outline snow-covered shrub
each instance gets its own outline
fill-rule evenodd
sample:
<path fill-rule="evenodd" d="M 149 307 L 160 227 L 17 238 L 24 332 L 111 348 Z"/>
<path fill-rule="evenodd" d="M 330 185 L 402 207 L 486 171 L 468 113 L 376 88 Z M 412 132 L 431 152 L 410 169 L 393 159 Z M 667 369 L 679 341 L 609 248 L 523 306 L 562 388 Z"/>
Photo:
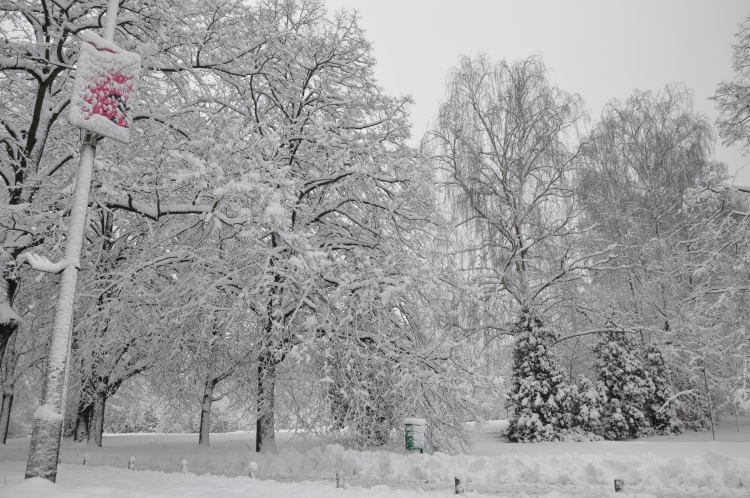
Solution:
<path fill-rule="evenodd" d="M 566 383 L 564 372 L 551 356 L 549 346 L 553 338 L 553 333 L 544 327 L 541 319 L 524 310 L 516 327 L 516 342 L 513 354 L 513 379 L 508 401 L 509 418 L 508 439 L 515 442 L 558 441 L 568 439 L 572 425 L 574 398 L 574 389 Z"/>
<path fill-rule="evenodd" d="M 615 440 L 643 436 L 649 432 L 650 424 L 644 412 L 652 387 L 648 374 L 641 361 L 638 346 L 632 334 L 622 331 L 605 333 L 594 349 L 596 358 L 595 367 L 599 380 L 597 386 L 603 402 L 602 417 L 602 435 L 607 439 Z"/>

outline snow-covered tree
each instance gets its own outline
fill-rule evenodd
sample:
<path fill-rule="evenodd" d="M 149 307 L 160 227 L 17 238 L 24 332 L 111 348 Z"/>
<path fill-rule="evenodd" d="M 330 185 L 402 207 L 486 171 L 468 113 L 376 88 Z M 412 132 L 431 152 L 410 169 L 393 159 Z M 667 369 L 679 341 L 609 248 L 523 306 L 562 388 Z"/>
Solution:
<path fill-rule="evenodd" d="M 604 333 L 594 349 L 596 359 L 595 368 L 598 378 L 597 386 L 602 398 L 602 433 L 606 439 L 623 439 L 633 437 L 639 437 L 648 433 L 650 425 L 645 413 L 647 401 L 652 390 L 652 384 L 641 360 L 641 350 L 632 334 L 622 331 Z"/>
<path fill-rule="evenodd" d="M 669 379 L 670 372 L 661 349 L 651 344 L 645 352 L 644 366 L 648 379 L 651 383 L 645 405 L 645 412 L 652 430 L 660 434 L 670 434 L 681 431 L 676 417 L 674 405 L 670 403 L 671 397 L 675 394 Z"/>
<path fill-rule="evenodd" d="M 577 381 L 572 424 L 574 428 L 580 431 L 590 438 L 600 433 L 602 428 L 602 419 L 603 405 L 601 395 L 595 384 L 583 375 L 579 375 Z"/>
<path fill-rule="evenodd" d="M 642 334 L 645 343 L 668 347 L 669 360 L 660 378 L 669 379 L 668 386 L 654 387 L 657 396 L 665 396 L 660 407 L 674 396 L 663 410 L 673 410 L 689 426 L 703 417 L 694 396 L 705 389 L 697 380 L 698 357 L 705 351 L 722 351 L 718 345 L 742 323 L 738 313 L 746 288 L 746 273 L 742 255 L 747 242 L 747 201 L 740 190 L 726 186 L 726 166 L 711 160 L 714 133 L 708 118 L 694 111 L 692 93 L 682 85 L 669 85 L 659 92 L 635 92 L 626 101 L 610 101 L 588 139 L 581 158 L 578 189 L 586 219 L 596 224 L 586 239 L 595 247 L 618 245 L 616 257 L 607 271 L 592 273 L 581 314 L 592 324 L 603 322 L 613 309 L 617 312 L 618 330 Z M 665 430 L 672 422 L 648 420 Z M 719 370 L 709 365 L 709 376 Z"/>
<path fill-rule="evenodd" d="M 551 83 L 541 57 L 534 56 L 514 62 L 502 61 L 494 63 L 485 56 L 474 58 L 465 57 L 449 76 L 446 102 L 441 104 L 436 129 L 426 136 L 425 146 L 433 156 L 457 225 L 463 227 L 462 264 L 472 275 L 483 296 L 497 304 L 486 308 L 506 309 L 511 302 L 513 311 L 504 319 L 514 323 L 521 309 L 540 309 L 534 306 L 559 285 L 577 278 L 580 270 L 592 264 L 592 254 L 583 254 L 575 244 L 577 237 L 575 219 L 578 213 L 571 181 L 574 162 L 578 152 L 569 142 L 584 114 L 581 97 L 566 92 Z"/>
<path fill-rule="evenodd" d="M 750 16 L 740 25 L 740 30 L 736 35 L 736 42 L 733 46 L 732 65 L 735 74 L 733 79 L 720 82 L 713 98 L 720 113 L 717 125 L 719 133 L 727 145 L 740 144 L 746 154 L 750 149 Z"/>
<path fill-rule="evenodd" d="M 21 1 L 1 4 L 0 20 L 7 35 L 0 57 L 1 106 L 3 147 L 0 151 L 0 175 L 6 188 L 0 198 L 2 251 L 4 284 L 0 286 L 0 349 L 16 325 L 18 316 L 8 304 L 13 303 L 16 270 L 13 264 L 20 254 L 32 247 L 50 258 L 58 256 L 67 217 L 68 189 L 80 138 L 78 132 L 61 119 L 70 99 L 70 87 L 78 54 L 78 34 L 86 30 L 100 29 L 107 1 L 75 1 L 64 4 Z M 265 40 L 266 33 L 259 26 L 240 34 L 239 28 L 250 28 L 253 22 L 237 22 L 246 8 L 239 1 L 208 5 L 203 2 L 172 2 L 144 3 L 126 1 L 119 8 L 129 14 L 119 17 L 114 41 L 122 47 L 139 52 L 144 65 L 141 96 L 134 119 L 142 125 L 161 129 L 156 135 L 135 131 L 133 151 L 143 152 L 142 160 L 114 166 L 127 173 L 121 183 L 103 183 L 102 195 L 108 191 L 112 197 L 97 203 L 108 208 L 140 213 L 155 218 L 172 213 L 210 213 L 216 205 L 196 202 L 200 198 L 182 190 L 191 199 L 187 204 L 171 205 L 180 195 L 163 195 L 170 187 L 160 191 L 153 179 L 177 176 L 160 174 L 160 168 L 170 164 L 170 154 L 177 146 L 163 141 L 176 135 L 189 136 L 191 119 L 207 109 L 205 97 L 213 98 L 216 94 L 211 75 L 232 66 L 232 74 L 239 75 L 257 72 L 252 46 Z M 61 382 L 47 390 L 55 407 L 37 413 L 40 427 L 45 424 L 45 442 L 33 443 L 29 466 L 30 472 L 55 480 L 60 418 L 56 412 L 62 392 Z M 64 361 L 47 370 L 54 379 L 62 379 Z M 142 147 L 148 141 L 162 141 L 162 147 Z M 65 358 L 64 351 L 56 351 L 49 358 Z M 234 30 L 232 37 L 220 36 L 226 30 Z M 183 30 L 186 19 L 194 29 Z"/>
<path fill-rule="evenodd" d="M 293 347 L 314 340 L 326 316 L 346 317 L 346 312 L 328 316 L 327 309 L 340 303 L 329 302 L 331 293 L 375 289 L 386 293 L 409 278 L 408 259 L 396 257 L 415 236 L 414 230 L 429 220 L 431 207 L 430 176 L 426 166 L 404 143 L 409 131 L 406 116 L 407 99 L 395 99 L 385 94 L 374 84 L 371 50 L 355 17 L 344 13 L 328 18 L 317 1 L 302 4 L 280 3 L 273 10 L 262 4 L 258 13 L 286 33 L 268 42 L 279 53 L 290 55 L 268 61 L 256 77 L 238 80 L 231 75 L 224 75 L 241 97 L 244 105 L 236 107 L 237 134 L 222 133 L 225 145 L 227 135 L 246 148 L 243 162 L 238 164 L 243 177 L 224 194 L 226 205 L 248 210 L 242 203 L 248 198 L 261 199 L 261 216 L 255 217 L 242 234 L 263 268 L 256 285 L 253 305 L 262 322 L 257 350 L 258 450 L 273 449 L 275 374 Z M 195 150 L 195 155 L 211 164 L 204 150 Z M 238 196 L 233 192 L 247 188 L 254 195 Z M 263 178 L 262 187 L 250 182 L 251 178 Z M 210 154 L 222 152 L 218 146 Z"/>
<path fill-rule="evenodd" d="M 573 424 L 573 412 L 575 401 L 575 389 L 568 384 L 565 373 L 558 365 L 550 351 L 550 345 L 554 338 L 554 334 L 542 324 L 541 320 L 528 311 L 524 311 L 515 331 L 516 343 L 513 352 L 513 373 L 512 384 L 508 397 L 508 409 L 512 414 L 509 418 L 508 438 L 515 442 L 557 441 L 566 439 Z"/>

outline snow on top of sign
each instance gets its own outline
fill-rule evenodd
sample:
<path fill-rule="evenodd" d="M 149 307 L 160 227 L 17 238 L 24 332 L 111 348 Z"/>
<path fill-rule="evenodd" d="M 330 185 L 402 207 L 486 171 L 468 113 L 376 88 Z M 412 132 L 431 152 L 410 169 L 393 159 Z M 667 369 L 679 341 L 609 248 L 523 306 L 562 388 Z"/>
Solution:
<path fill-rule="evenodd" d="M 140 65 L 140 56 L 137 54 L 129 52 L 121 48 L 112 42 L 106 40 L 92 31 L 84 31 L 79 34 L 81 40 L 94 46 L 98 50 L 108 51 L 118 55 L 124 59 L 127 58 L 131 63 Z"/>
<path fill-rule="evenodd" d="M 417 418 L 408 418 L 404 419 L 404 424 L 421 425 L 426 425 L 426 421 L 425 419 Z"/>
<path fill-rule="evenodd" d="M 100 135 L 125 143 L 129 142 L 129 131 L 132 121 L 132 108 L 138 79 L 140 72 L 140 56 L 122 49 L 91 32 L 85 32 L 80 35 L 82 40 L 73 90 L 69 115 L 70 123 Z"/>

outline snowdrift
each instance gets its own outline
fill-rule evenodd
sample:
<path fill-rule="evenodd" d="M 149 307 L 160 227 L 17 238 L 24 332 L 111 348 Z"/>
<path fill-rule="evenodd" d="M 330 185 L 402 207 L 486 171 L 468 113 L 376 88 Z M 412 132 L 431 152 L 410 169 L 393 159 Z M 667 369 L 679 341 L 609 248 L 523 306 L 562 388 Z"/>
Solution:
<path fill-rule="evenodd" d="M 258 478 L 305 480 L 334 479 L 336 471 L 342 471 L 350 482 L 367 481 L 425 484 L 430 483 L 451 483 L 455 475 L 471 485 L 532 484 L 588 486 L 597 485 L 609 486 L 615 478 L 625 479 L 625 484 L 650 487 L 687 489 L 699 487 L 712 489 L 719 493 L 728 489 L 750 489 L 750 458 L 730 457 L 714 452 L 689 457 L 677 456 L 667 458 L 650 453 L 638 456 L 609 454 L 599 455 L 565 453 L 552 456 L 518 455 L 485 456 L 434 454 L 429 455 L 411 454 L 407 455 L 382 451 L 358 451 L 346 449 L 339 445 L 330 445 L 324 448 L 315 447 L 304 452 L 291 448 L 276 455 L 245 452 L 229 452 L 211 449 L 186 451 L 172 455 L 154 454 L 145 449 L 132 448 L 137 469 L 178 472 L 183 458 L 187 459 L 190 473 L 221 475 L 230 477 L 246 475 L 250 460 L 258 463 Z M 68 450 L 63 456 L 63 463 L 81 463 L 88 452 L 90 465 L 127 466 L 127 458 L 123 453 L 109 453 L 105 451 Z"/>

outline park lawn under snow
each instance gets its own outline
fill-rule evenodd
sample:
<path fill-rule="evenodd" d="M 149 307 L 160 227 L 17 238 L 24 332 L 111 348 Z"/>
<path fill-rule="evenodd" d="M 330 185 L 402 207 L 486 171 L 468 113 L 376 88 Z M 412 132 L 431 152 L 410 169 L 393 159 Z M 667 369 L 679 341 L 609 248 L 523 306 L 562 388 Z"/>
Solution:
<path fill-rule="evenodd" d="M 211 448 L 197 448 L 197 435 L 155 434 L 105 435 L 103 448 L 93 451 L 81 443 L 64 442 L 57 484 L 23 479 L 29 438 L 13 439 L 0 451 L 0 496 L 46 497 L 51 496 L 85 497 L 93 496 L 150 497 L 201 496 L 240 496 L 312 498 L 333 496 L 374 498 L 451 496 L 454 476 L 462 478 L 470 496 L 619 497 L 729 497 L 750 495 L 750 418 L 744 418 L 739 433 L 733 421 L 726 420 L 717 432 L 717 441 L 711 441 L 711 434 L 690 432 L 673 438 L 663 437 L 617 442 L 511 444 L 504 442 L 500 434 L 505 422 L 488 422 L 478 434 L 470 455 L 450 456 L 442 453 L 405 455 L 402 451 L 351 451 L 335 444 L 322 448 L 283 431 L 277 434 L 278 455 L 259 455 L 253 452 L 254 433 L 211 434 Z M 629 494 L 613 493 L 613 479 L 624 479 Z M 335 472 L 344 472 L 347 489 L 335 489 Z M 257 480 L 246 477 L 250 460 L 258 463 Z M 130 456 L 135 456 L 137 472 L 125 470 Z M 179 473 L 182 459 L 188 460 L 188 474 Z M 80 465 L 88 452 L 89 466 Z"/>

